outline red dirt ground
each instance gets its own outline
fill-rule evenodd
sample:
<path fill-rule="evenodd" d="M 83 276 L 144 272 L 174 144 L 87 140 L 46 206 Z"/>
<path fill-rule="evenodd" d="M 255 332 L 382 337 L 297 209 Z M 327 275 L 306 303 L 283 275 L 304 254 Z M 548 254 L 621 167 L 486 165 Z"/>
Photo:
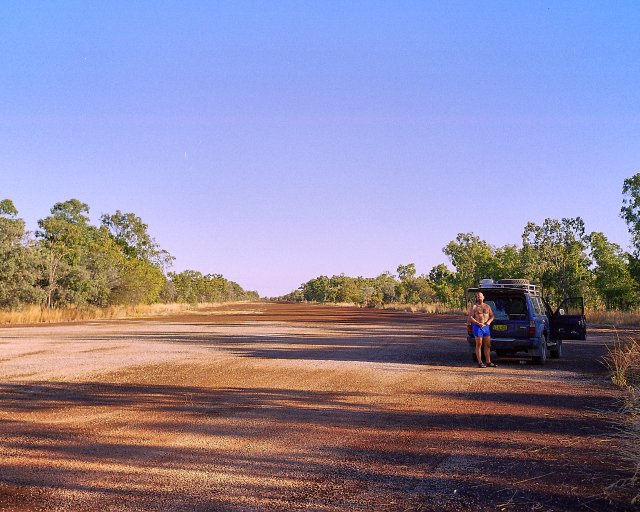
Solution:
<path fill-rule="evenodd" d="M 509 511 L 626 510 L 623 502 L 604 495 L 602 489 L 625 474 L 619 466 L 614 422 L 620 397 L 599 361 L 612 337 L 606 330 L 592 330 L 587 342 L 565 342 L 565 357 L 541 367 L 504 360 L 497 369 L 479 369 L 472 362 L 466 346 L 464 318 L 451 315 L 431 315 L 295 304 L 253 303 L 213 308 L 204 312 L 135 320 L 0 329 L 0 511 L 61 510 L 117 511 L 121 510 L 246 511 L 260 510 L 375 511 Z"/>

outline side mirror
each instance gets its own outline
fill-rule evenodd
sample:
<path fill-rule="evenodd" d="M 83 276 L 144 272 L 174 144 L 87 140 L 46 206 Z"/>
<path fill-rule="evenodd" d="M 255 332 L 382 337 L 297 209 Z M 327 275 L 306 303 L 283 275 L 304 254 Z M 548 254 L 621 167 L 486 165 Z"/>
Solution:
<path fill-rule="evenodd" d="M 558 310 L 558 314 L 561 315 L 565 315 L 565 310 L 561 308 L 561 309 Z"/>

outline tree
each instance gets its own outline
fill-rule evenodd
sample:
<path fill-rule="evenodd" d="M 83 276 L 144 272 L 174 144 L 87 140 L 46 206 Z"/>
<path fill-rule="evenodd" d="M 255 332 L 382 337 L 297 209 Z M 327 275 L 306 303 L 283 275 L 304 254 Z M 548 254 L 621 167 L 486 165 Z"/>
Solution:
<path fill-rule="evenodd" d="M 400 281 L 406 281 L 415 278 L 416 272 L 415 263 L 410 263 L 406 265 L 400 265 L 397 267 L 397 271 Z"/>
<path fill-rule="evenodd" d="M 595 264 L 594 273 L 594 282 L 598 293 L 603 299 L 607 309 L 628 309 L 637 304 L 638 298 L 635 290 L 634 281 L 629 269 L 629 255 L 621 249 L 619 245 L 610 242 L 602 232 L 594 232 L 589 236 L 591 256 Z"/>
<path fill-rule="evenodd" d="M 45 277 L 44 281 L 45 301 L 47 308 L 51 308 L 54 302 L 71 303 L 72 299 L 66 292 L 70 283 L 80 277 L 79 263 L 88 245 L 89 230 L 88 205 L 76 199 L 72 199 L 65 202 L 56 203 L 50 210 L 51 215 L 38 221 L 40 229 L 35 233 L 41 242 L 41 246 L 45 259 Z M 60 286 L 65 280 L 67 287 Z"/>
<path fill-rule="evenodd" d="M 590 279 L 589 267 L 592 263 L 585 252 L 589 238 L 585 235 L 584 221 L 579 217 L 574 218 L 564 218 L 560 221 L 548 218 L 539 226 L 532 222 L 527 223 L 522 236 L 523 241 L 522 258 L 525 276 L 542 284 L 543 293 L 553 296 L 554 300 L 559 300 L 569 295 L 583 294 Z"/>
<path fill-rule="evenodd" d="M 211 302 L 221 302 L 237 300 L 254 300 L 259 299 L 259 295 L 255 292 L 249 292 L 244 290 L 237 283 L 228 280 L 219 274 L 213 274 L 203 275 L 200 272 L 192 270 L 186 270 L 179 273 L 169 273 L 169 280 L 174 298 L 178 302 L 185 302 L 193 304 Z"/>
<path fill-rule="evenodd" d="M 494 251 L 491 246 L 472 233 L 459 233 L 454 241 L 451 241 L 443 250 L 444 254 L 448 256 L 456 269 L 455 280 L 461 294 L 468 288 L 478 284 L 479 280 L 486 277 L 492 277 L 491 271 L 497 267 L 494 258 Z"/>
<path fill-rule="evenodd" d="M 161 249 L 155 240 L 148 234 L 148 225 L 143 222 L 141 218 L 132 213 L 122 213 L 119 209 L 112 215 L 105 214 L 101 216 L 102 225 L 108 229 L 117 243 L 121 246 L 124 253 L 128 258 L 138 258 L 149 262 L 153 265 L 165 270 L 170 267 L 174 258 L 165 250 Z"/>
<path fill-rule="evenodd" d="M 456 292 L 456 288 L 455 277 L 453 273 L 445 264 L 439 264 L 430 270 L 428 277 L 435 294 L 436 300 L 444 304 L 450 304 L 455 302 Z"/>
<path fill-rule="evenodd" d="M 303 294 L 305 301 L 324 302 L 330 297 L 330 290 L 331 288 L 329 278 L 326 276 L 320 276 L 309 281 L 304 285 Z"/>
<path fill-rule="evenodd" d="M 38 302 L 40 295 L 40 291 L 37 285 L 39 274 L 37 253 L 28 241 L 24 221 L 17 217 L 18 211 L 10 199 L 0 200 L 0 308 L 14 308 L 26 303 Z"/>
<path fill-rule="evenodd" d="M 394 276 L 388 272 L 385 272 L 375 278 L 375 287 L 380 293 L 381 299 L 384 304 L 388 304 L 397 301 L 396 290 L 396 280 Z"/>
<path fill-rule="evenodd" d="M 496 248 L 494 252 L 494 257 L 495 267 L 490 274 L 494 279 L 517 278 L 526 278 L 526 276 L 522 260 L 522 252 L 514 245 L 504 245 L 506 246 Z"/>
<path fill-rule="evenodd" d="M 634 256 L 638 257 L 640 254 L 640 173 L 637 173 L 630 178 L 624 180 L 623 185 L 623 205 L 620 212 L 621 217 L 625 220 L 632 238 L 632 244 L 634 248 Z"/>

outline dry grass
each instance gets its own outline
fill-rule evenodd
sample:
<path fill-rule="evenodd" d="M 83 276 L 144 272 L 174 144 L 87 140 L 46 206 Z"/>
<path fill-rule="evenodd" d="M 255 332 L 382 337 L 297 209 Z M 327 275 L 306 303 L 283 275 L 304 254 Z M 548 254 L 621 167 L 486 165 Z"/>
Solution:
<path fill-rule="evenodd" d="M 618 338 L 605 358 L 605 362 L 610 370 L 613 382 L 628 391 L 622 412 L 619 436 L 623 441 L 623 450 L 621 454 L 628 467 L 630 476 L 620 480 L 608 488 L 610 492 L 629 492 L 632 505 L 640 505 L 640 341 L 633 338 L 622 341 Z"/>
<path fill-rule="evenodd" d="M 416 312 L 434 314 L 444 314 L 449 313 L 465 315 L 468 313 L 461 309 L 438 303 L 422 304 L 417 305 L 413 304 L 395 303 L 383 304 L 380 309 L 396 311 Z M 342 307 L 357 307 L 362 308 L 367 306 L 351 302 L 340 302 L 338 303 L 323 303 L 323 305 Z"/>
<path fill-rule="evenodd" d="M 383 309 L 388 309 L 402 311 L 419 312 L 433 314 L 444 314 L 449 313 L 466 315 L 466 312 L 461 309 L 438 303 L 432 303 L 428 304 L 417 305 L 407 304 L 388 304 L 383 306 Z"/>
<path fill-rule="evenodd" d="M 0 311 L 0 324 L 22 324 L 55 323 L 92 320 L 113 319 L 131 318 L 157 315 L 172 314 L 212 306 L 212 304 L 201 304 L 197 306 L 182 304 L 162 304 L 119 306 L 112 306 L 104 308 L 89 307 L 85 308 L 44 309 L 38 306 L 30 306 L 14 311 Z"/>
<path fill-rule="evenodd" d="M 598 310 L 588 310 L 585 314 L 589 324 L 594 325 L 610 325 L 622 327 L 640 327 L 640 311 Z"/>
<path fill-rule="evenodd" d="M 632 392 L 640 388 L 640 342 L 636 339 L 630 338 L 622 342 L 618 337 L 605 358 L 605 362 L 611 372 L 612 380 L 615 384 Z"/>

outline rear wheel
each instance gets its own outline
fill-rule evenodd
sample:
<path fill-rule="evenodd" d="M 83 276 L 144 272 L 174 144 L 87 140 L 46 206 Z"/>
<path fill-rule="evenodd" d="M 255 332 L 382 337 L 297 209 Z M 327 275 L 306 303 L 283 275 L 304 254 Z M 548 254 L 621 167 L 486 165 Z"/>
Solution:
<path fill-rule="evenodd" d="M 545 365 L 547 360 L 548 350 L 546 336 L 542 334 L 541 341 L 541 355 L 533 358 L 533 363 L 541 365 Z"/>

